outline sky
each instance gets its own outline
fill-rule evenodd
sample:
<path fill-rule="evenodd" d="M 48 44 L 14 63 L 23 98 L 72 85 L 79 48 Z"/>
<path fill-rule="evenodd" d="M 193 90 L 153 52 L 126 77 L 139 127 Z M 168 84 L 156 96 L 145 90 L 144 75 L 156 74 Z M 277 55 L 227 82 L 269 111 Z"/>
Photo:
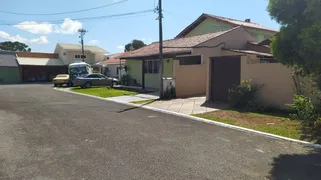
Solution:
<path fill-rule="evenodd" d="M 78 29 L 83 28 L 87 30 L 84 41 L 86 45 L 96 45 L 106 50 L 111 53 L 118 53 L 123 51 L 125 45 L 135 39 L 143 40 L 147 44 L 158 40 L 158 28 L 157 13 L 150 12 L 128 16 L 111 17 L 111 15 L 116 15 L 155 9 L 159 0 L 57 0 L 53 1 L 41 0 L 31 0 L 25 1 L 17 0 L 1 1 L 0 12 L 0 42 L 9 40 L 22 42 L 26 44 L 31 48 L 33 52 L 43 52 L 52 53 L 57 43 L 80 43 Z M 206 13 L 241 20 L 249 19 L 253 22 L 276 29 L 280 27 L 276 22 L 271 19 L 266 9 L 268 4 L 268 0 L 167 0 L 163 0 L 164 19 L 163 20 L 163 33 L 164 39 L 169 39 L 173 38 L 187 26 L 199 17 L 202 13 Z M 85 11 L 77 13 L 50 15 L 21 15 L 5 13 L 2 11 L 26 14 L 44 14 L 61 13 L 80 10 L 108 5 L 115 4 L 106 7 L 89 11 Z M 83 19 L 90 17 L 98 17 L 101 16 L 107 16 L 107 18 L 103 18 Z"/>

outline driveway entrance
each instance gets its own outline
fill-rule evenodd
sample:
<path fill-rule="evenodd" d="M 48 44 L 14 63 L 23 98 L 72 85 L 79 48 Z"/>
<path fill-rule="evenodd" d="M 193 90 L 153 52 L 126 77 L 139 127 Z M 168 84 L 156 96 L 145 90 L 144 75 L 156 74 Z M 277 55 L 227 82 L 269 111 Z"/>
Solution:
<path fill-rule="evenodd" d="M 228 90 L 234 85 L 239 85 L 241 80 L 240 75 L 240 69 L 241 69 L 240 65 L 241 61 L 240 56 L 227 56 L 225 57 L 219 57 L 211 58 L 212 62 L 211 73 L 212 78 L 211 83 L 211 100 L 214 101 L 224 102 L 228 102 Z"/>

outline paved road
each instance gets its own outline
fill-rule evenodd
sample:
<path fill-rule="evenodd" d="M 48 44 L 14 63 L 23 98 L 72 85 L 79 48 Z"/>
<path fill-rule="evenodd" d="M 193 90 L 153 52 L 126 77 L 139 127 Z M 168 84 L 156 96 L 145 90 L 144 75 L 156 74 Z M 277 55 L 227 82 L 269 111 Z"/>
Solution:
<path fill-rule="evenodd" d="M 154 179 L 217 179 L 222 180 L 239 179 L 321 179 L 321 153 L 294 143 L 276 140 L 186 119 L 142 109 L 53 90 L 50 85 L 2 85 L 0 91 L 0 179 L 19 179 L 50 180 L 61 179 L 65 180 L 92 179 L 124 180 L 129 179 L 145 180 Z"/>

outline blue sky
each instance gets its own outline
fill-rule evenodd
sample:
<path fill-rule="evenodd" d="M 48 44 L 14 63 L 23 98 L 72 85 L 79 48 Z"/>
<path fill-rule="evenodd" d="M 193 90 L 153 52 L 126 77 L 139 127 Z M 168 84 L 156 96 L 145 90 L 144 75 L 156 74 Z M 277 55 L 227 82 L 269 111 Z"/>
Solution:
<path fill-rule="evenodd" d="M 153 12 L 142 15 L 136 15 L 132 17 L 123 17 L 103 19 L 85 20 L 74 20 L 81 18 L 97 16 L 104 16 L 153 9 L 159 0 L 127 0 L 129 1 L 112 6 L 100 9 L 78 13 L 49 16 L 31 15 L 33 16 L 5 14 L 0 12 L 0 41 L 11 40 L 16 40 L 24 42 L 30 46 L 34 52 L 53 52 L 57 42 L 70 43 L 79 43 L 79 34 L 75 31 L 80 27 L 84 28 L 89 31 L 85 36 L 85 44 L 95 44 L 105 49 L 111 53 L 123 52 L 122 47 L 133 39 L 140 39 L 145 41 L 145 43 L 150 43 L 158 40 L 158 26 L 157 15 Z M 169 39 L 174 37 L 182 30 L 201 15 L 203 13 L 207 13 L 242 20 L 249 18 L 254 22 L 279 30 L 279 25 L 270 18 L 266 9 L 269 0 L 167 0 L 163 0 L 164 16 L 164 39 Z M 53 1 L 41 0 L 30 0 L 26 1 L 16 0 L 12 0 L 2 2 L 0 11 L 6 11 L 32 14 L 64 12 L 84 9 L 114 3 L 121 0 L 57 0 Z M 11 25 L 2 25 L 3 22 Z"/>

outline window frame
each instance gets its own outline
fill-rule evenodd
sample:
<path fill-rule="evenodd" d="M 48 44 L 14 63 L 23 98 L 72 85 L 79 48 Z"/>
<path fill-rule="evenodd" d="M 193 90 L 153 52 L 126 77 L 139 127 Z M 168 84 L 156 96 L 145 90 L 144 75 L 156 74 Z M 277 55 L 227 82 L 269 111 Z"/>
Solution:
<path fill-rule="evenodd" d="M 182 56 L 177 58 L 179 62 L 178 61 L 179 65 L 180 66 L 189 66 L 202 65 L 203 63 L 203 56 L 201 55 L 195 55 L 197 56 L 193 55 L 195 56 Z M 182 63 L 184 59 L 186 61 L 192 61 L 187 59 L 188 58 L 195 58 L 195 57 L 199 58 L 198 57 L 201 59 L 196 59 L 200 61 L 199 63 L 195 64 L 186 64 Z"/>
<path fill-rule="evenodd" d="M 159 60 L 157 59 L 152 59 L 150 60 L 145 60 L 144 63 L 145 63 L 144 66 L 144 73 L 147 74 L 158 74 L 159 72 Z"/>

